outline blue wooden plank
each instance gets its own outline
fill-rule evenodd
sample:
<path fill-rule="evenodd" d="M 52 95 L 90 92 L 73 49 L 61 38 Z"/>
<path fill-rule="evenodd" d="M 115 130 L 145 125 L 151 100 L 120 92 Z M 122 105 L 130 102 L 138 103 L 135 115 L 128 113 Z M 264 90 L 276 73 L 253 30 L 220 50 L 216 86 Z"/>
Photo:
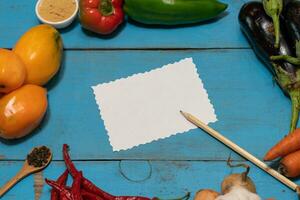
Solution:
<path fill-rule="evenodd" d="M 74 23 L 69 29 L 62 30 L 64 42 L 66 48 L 190 48 L 235 47 L 249 47 L 249 46 L 239 29 L 237 18 L 238 11 L 243 4 L 243 0 L 223 0 L 229 4 L 228 12 L 220 19 L 212 23 L 203 23 L 202 25 L 174 28 L 156 28 L 137 26 L 131 23 L 126 23 L 120 28 L 119 32 L 112 37 L 101 37 L 82 31 L 81 27 L 78 22 Z M 20 36 L 29 28 L 39 23 L 35 15 L 34 11 L 36 0 L 28 0 L 24 1 L 16 0 L 0 0 L 0 47 L 12 47 Z"/>
<path fill-rule="evenodd" d="M 65 64 L 57 77 L 49 86 L 49 100 L 50 104 L 46 118 L 37 132 L 27 138 L 16 143 L 1 143 L 0 148 L 0 153 L 8 159 L 23 159 L 28 151 L 34 146 L 45 144 L 52 148 L 55 159 L 61 159 L 61 147 L 63 143 L 68 143 L 71 147 L 74 159 L 122 159 L 126 158 L 139 159 L 185 160 L 226 160 L 231 151 L 199 129 L 134 148 L 126 151 L 113 152 L 108 140 L 107 134 L 94 99 L 91 86 L 131 75 L 135 73 L 144 72 L 181 59 L 187 57 L 193 58 L 198 70 L 216 110 L 219 121 L 210 125 L 226 136 L 261 159 L 267 150 L 287 133 L 290 119 L 290 102 L 273 82 L 271 75 L 256 58 L 254 53 L 250 50 L 216 50 L 194 51 L 66 51 Z"/>
<path fill-rule="evenodd" d="M 192 194 L 192 199 L 196 191 L 205 188 L 210 188 L 220 192 L 220 184 L 224 177 L 232 173 L 241 173 L 244 169 L 231 169 L 226 166 L 226 162 L 200 162 L 178 161 L 171 162 L 167 161 L 162 162 L 158 161 L 151 161 L 152 171 L 151 177 L 139 183 L 127 180 L 120 172 L 118 161 L 109 161 L 107 162 L 76 162 L 78 169 L 83 170 L 86 177 L 93 181 L 95 184 L 103 189 L 116 195 L 142 195 L 150 197 L 157 196 L 166 199 L 181 196 L 189 190 Z M 292 200 L 297 199 L 296 193 L 285 186 L 256 167 L 252 166 L 250 176 L 256 184 L 258 194 L 264 199 L 272 197 L 278 200 Z M 34 181 L 32 176 L 25 179 L 17 185 L 1 199 L 6 200 L 33 199 L 34 195 L 33 185 Z M 148 164 L 144 161 L 122 161 L 122 171 L 126 176 L 136 180 L 141 180 L 148 176 L 149 170 Z M 0 171 L 6 173 L 0 173 L 0 185 L 4 184 L 8 179 L 16 173 L 21 166 L 21 162 L 0 162 Z M 43 173 L 44 178 L 56 179 L 65 169 L 63 162 L 53 162 Z M 42 192 L 41 200 L 50 200 L 49 186 L 45 185 Z M 71 178 L 69 178 L 69 185 Z"/>

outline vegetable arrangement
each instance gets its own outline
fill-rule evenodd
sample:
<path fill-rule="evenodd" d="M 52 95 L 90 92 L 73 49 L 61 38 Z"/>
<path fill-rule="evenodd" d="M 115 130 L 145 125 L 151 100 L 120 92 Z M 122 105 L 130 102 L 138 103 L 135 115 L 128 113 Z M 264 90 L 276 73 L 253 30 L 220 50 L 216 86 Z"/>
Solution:
<path fill-rule="evenodd" d="M 300 146 L 299 142 L 300 138 L 300 128 L 297 128 L 296 130 L 288 135 L 279 142 L 269 150 L 266 154 L 264 158 L 265 161 L 269 161 L 273 160 L 277 158 L 283 158 L 280 161 L 279 171 L 284 175 L 288 177 L 296 177 L 300 175 Z"/>
<path fill-rule="evenodd" d="M 214 18 L 227 9 L 227 5 L 216 0 L 188 0 L 190 1 L 182 0 L 174 0 L 170 1 L 162 0 L 125 0 L 124 7 L 125 13 L 132 19 L 140 23 L 146 24 L 169 25 L 176 25 L 196 23 L 208 20 Z M 80 0 L 79 17 L 82 27 L 93 32 L 105 35 L 114 32 L 120 24 L 124 21 L 123 0 Z"/>
<path fill-rule="evenodd" d="M 286 95 L 290 96 L 292 103 L 292 114 L 290 128 L 291 133 L 296 127 L 299 115 L 300 103 L 300 72 L 298 67 L 292 64 L 287 59 L 283 59 L 288 55 L 295 55 L 295 43 L 298 39 L 295 38 L 287 32 L 279 31 L 279 25 L 275 27 L 273 22 L 278 18 L 277 14 L 272 20 L 265 11 L 263 3 L 257 2 L 248 2 L 242 7 L 239 14 L 239 20 L 241 28 L 251 45 L 258 58 L 265 64 L 272 73 L 276 81 Z M 291 11 L 285 10 L 285 14 L 281 17 L 285 19 L 281 29 L 285 26 L 289 29 L 297 29 L 300 33 L 300 26 L 296 27 L 294 25 L 295 22 L 290 22 L 291 15 L 295 17 L 294 19 L 299 23 L 300 19 L 293 15 Z M 281 2 L 278 6 L 277 13 L 280 13 L 281 9 Z M 272 57 L 278 55 L 281 57 Z M 289 17 L 287 17 L 287 13 L 289 13 Z M 289 7 L 287 4 L 287 10 Z M 280 36 L 276 36 L 277 33 Z"/>
<path fill-rule="evenodd" d="M 68 145 L 64 144 L 63 147 L 63 156 L 67 169 L 56 181 L 46 179 L 46 183 L 52 187 L 51 196 L 51 200 L 154 200 L 152 199 L 160 200 L 157 197 L 151 198 L 140 196 L 115 196 L 104 191 L 98 187 L 89 180 L 83 176 L 82 172 L 77 170 L 69 155 L 68 150 Z M 66 181 L 69 173 L 73 178 L 73 183 L 71 188 L 66 186 Z M 173 200 L 187 200 L 191 194 L 187 193 L 184 197 L 178 198 Z"/>
<path fill-rule="evenodd" d="M 290 55 L 286 55 L 271 56 L 272 61 L 273 60 L 284 60 L 295 65 L 300 65 L 300 2 L 298 1 L 290 1 L 286 6 L 282 14 L 285 26 L 286 31 L 287 39 L 294 53 L 295 54 L 291 54 L 297 57 L 294 57 Z"/>
<path fill-rule="evenodd" d="M 295 131 L 285 138 L 267 153 L 264 160 L 270 160 L 282 157 L 279 170 L 288 177 L 294 177 L 300 175 L 300 146 L 297 142 L 300 137 L 300 130 L 296 129 L 300 106 L 300 75 L 299 68 L 294 65 L 300 65 L 300 2 L 292 2 L 287 5 L 282 14 L 283 4 L 282 0 L 263 0 L 263 3 L 251 2 L 244 5 L 239 14 L 239 20 L 242 29 L 253 47 L 255 52 L 272 73 L 285 94 L 290 96 L 292 103 L 292 116 L 290 128 L 290 132 Z M 38 126 L 46 112 L 48 104 L 47 99 L 47 92 L 43 87 L 59 70 L 62 58 L 63 48 L 62 40 L 59 33 L 52 26 L 41 25 L 33 28 L 22 36 L 12 51 L 0 49 L 0 93 L 4 93 L 0 100 L 0 136 L 7 139 L 19 138 L 25 136 L 31 132 Z M 153 24 L 170 26 L 202 22 L 216 17 L 226 10 L 227 5 L 216 0 L 175 0 L 171 1 L 161 0 L 125 0 L 123 8 L 123 0 L 80 0 L 80 11 L 79 16 L 81 24 L 85 29 L 104 35 L 113 33 L 124 20 L 125 12 L 132 20 L 145 24 Z M 46 178 L 46 183 L 52 187 L 51 200 L 144 200 L 159 199 L 139 196 L 115 196 L 104 191 L 85 177 L 82 172 L 77 170 L 68 153 L 68 145 L 63 145 L 63 156 L 67 169 L 55 182 Z M 256 192 L 255 184 L 248 176 L 250 167 L 243 164 L 229 167 L 246 166 L 246 171 L 240 174 L 232 174 L 225 178 L 221 185 L 221 194 L 215 191 L 207 189 L 199 191 L 196 196 L 195 200 L 222 200 L 238 198 L 240 196 L 245 196 L 252 200 L 260 199 Z M 21 113 L 11 106 L 12 101 L 16 101 L 16 105 L 24 107 Z M 67 179 L 69 174 L 73 177 L 73 182 L 71 188 L 66 185 Z M 279 17 L 283 17 L 283 27 L 280 23 Z M 178 200 L 190 198 L 188 194 Z M 284 26 L 288 32 L 282 32 Z M 11 113 L 8 117 L 7 112 Z"/>
<path fill-rule="evenodd" d="M 246 168 L 246 171 L 242 173 L 232 174 L 228 175 L 230 176 L 225 177 L 221 184 L 221 195 L 217 192 L 210 189 L 208 189 L 200 190 L 196 195 L 194 199 L 195 200 L 238 200 L 242 199 L 255 200 L 260 200 L 260 198 L 256 193 L 256 188 L 254 183 L 248 175 L 250 170 L 249 166 L 245 164 L 241 164 L 233 165 L 231 163 L 229 159 L 227 163 L 229 167 L 242 167 Z"/>
<path fill-rule="evenodd" d="M 40 25 L 32 28 L 22 36 L 16 44 L 12 51 L 3 49 L 0 49 L 0 93 L 2 93 L 0 100 L 0 137 L 7 139 L 15 139 L 23 137 L 32 132 L 41 122 L 46 112 L 48 104 L 47 97 L 47 91 L 42 86 L 46 84 L 58 71 L 61 63 L 63 49 L 62 44 L 62 40 L 58 31 L 49 25 Z"/>
<path fill-rule="evenodd" d="M 260 199 L 258 195 L 256 193 L 256 188 L 254 182 L 248 176 L 250 169 L 249 165 L 243 164 L 232 165 L 229 160 L 228 160 L 228 163 L 229 167 L 245 167 L 246 171 L 242 173 L 238 174 L 232 174 L 228 176 L 222 181 L 221 186 L 221 190 L 223 195 L 218 197 L 216 200 L 232 200 L 242 198 L 240 197 L 246 198 L 246 197 L 250 200 L 258 200 Z"/>
<path fill-rule="evenodd" d="M 278 158 L 282 158 L 280 161 L 279 172 L 288 177 L 296 177 L 300 175 L 300 147 L 299 143 L 300 137 L 300 129 L 296 129 L 297 122 L 299 117 L 300 101 L 300 69 L 298 65 L 300 64 L 300 1 L 293 1 L 286 3 L 284 9 L 281 1 L 275 0 L 272 5 L 272 0 L 270 0 L 263 3 L 255 2 L 246 3 L 241 9 L 239 15 L 239 20 L 242 30 L 248 39 L 253 49 L 257 56 L 268 68 L 272 73 L 275 79 L 286 95 L 290 96 L 292 103 L 292 114 L 290 128 L 290 134 L 288 135 L 268 151 L 264 158 L 265 161 L 270 161 Z M 273 11 L 266 12 L 266 7 L 273 8 L 273 10 L 277 10 L 277 12 Z M 281 18 L 281 22 L 279 22 L 279 15 Z"/>

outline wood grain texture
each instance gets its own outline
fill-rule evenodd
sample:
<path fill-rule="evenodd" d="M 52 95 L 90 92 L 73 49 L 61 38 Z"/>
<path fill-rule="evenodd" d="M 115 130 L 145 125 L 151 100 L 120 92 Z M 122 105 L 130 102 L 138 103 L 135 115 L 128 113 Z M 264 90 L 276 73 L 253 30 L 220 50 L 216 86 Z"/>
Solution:
<path fill-rule="evenodd" d="M 128 22 L 124 23 L 115 35 L 108 37 L 102 37 L 83 30 L 77 20 L 70 28 L 61 31 L 63 36 L 64 42 L 66 48 L 154 48 L 232 48 L 249 47 L 239 28 L 237 17 L 238 12 L 243 3 L 243 0 L 222 0 L 230 5 L 227 12 L 216 20 L 204 23 L 200 25 L 193 26 L 172 28 L 150 27 L 146 27 Z M 0 46 L 8 48 L 13 46 L 19 37 L 29 28 L 39 23 L 35 13 L 35 6 L 36 0 L 0 0 Z"/>
<path fill-rule="evenodd" d="M 108 141 L 108 137 L 98 110 L 91 87 L 97 84 L 110 81 L 137 73 L 144 72 L 187 57 L 192 57 L 196 65 L 216 111 L 218 122 L 209 125 L 257 157 L 262 158 L 267 150 L 287 133 L 289 127 L 290 113 L 290 101 L 273 82 L 271 75 L 257 59 L 251 50 L 208 50 L 204 51 L 66 51 L 64 66 L 54 81 L 49 86 L 49 107 L 47 115 L 39 129 L 29 137 L 17 142 L 9 143 L 2 141 L 0 152 L 4 154 L 7 159 L 24 159 L 26 155 L 34 146 L 47 145 L 53 150 L 54 159 L 61 159 L 61 148 L 63 143 L 68 143 L 71 148 L 72 158 L 85 160 L 94 159 L 148 159 L 171 160 L 226 160 L 230 154 L 230 150 L 202 131 L 198 129 L 144 145 L 125 151 L 113 152 Z"/>
<path fill-rule="evenodd" d="M 34 189 L 34 200 L 40 200 L 43 190 L 44 185 L 44 181 L 43 172 L 41 171 L 39 172 L 38 172 L 33 175 L 34 183 L 33 187 Z"/>
<path fill-rule="evenodd" d="M 14 160 L 23 160 L 28 152 L 35 146 L 46 145 L 52 149 L 55 160 L 62 160 L 61 150 L 63 142 L 70 145 L 72 158 L 85 161 L 76 163 L 78 168 L 84 170 L 85 174 L 102 188 L 115 194 L 158 196 L 165 199 L 180 196 L 188 190 L 193 193 L 202 188 L 210 188 L 219 190 L 221 180 L 227 175 L 233 172 L 242 172 L 238 169 L 230 170 L 224 162 L 232 151 L 199 129 L 125 151 L 113 152 L 97 108 L 92 91 L 91 86 L 137 73 L 144 72 L 187 57 L 193 58 L 216 111 L 219 121 L 210 125 L 215 129 L 259 158 L 276 142 L 288 132 L 290 116 L 290 102 L 274 83 L 270 74 L 254 55 L 239 28 L 237 17 L 239 9 L 246 0 L 223 0 L 229 4 L 228 12 L 214 22 L 195 26 L 171 28 L 153 27 L 144 27 L 127 21 L 113 37 L 101 37 L 82 30 L 77 20 L 70 28 L 61 31 L 66 50 L 63 67 L 60 72 L 48 86 L 49 92 L 49 109 L 44 121 L 34 134 L 24 139 L 12 142 L 0 141 L 0 184 L 2 185 L 19 170 L 23 162 Z M 0 0 L 0 47 L 11 48 L 22 34 L 31 27 L 39 23 L 34 13 L 36 0 Z M 263 198 L 274 197 L 278 200 L 297 199 L 295 193 L 256 167 L 252 167 L 250 174 L 257 186 L 258 192 Z M 31 175 L 18 184 L 1 199 L 6 200 L 35 199 L 34 185 L 39 185 Z M 65 170 L 64 163 L 55 161 L 43 173 L 44 177 L 55 179 Z M 44 186 L 40 200 L 50 199 L 50 187 Z M 148 48 L 160 49 L 171 48 L 185 50 L 153 51 Z M 122 170 L 127 179 L 120 173 L 119 164 L 115 159 L 122 159 Z M 149 167 L 146 160 L 151 160 L 152 174 L 148 179 Z M 211 50 L 186 50 L 190 48 L 207 49 Z M 117 49 L 148 49 L 130 51 Z M 226 50 L 226 48 L 245 48 L 247 49 Z M 233 154 L 233 159 L 241 159 L 238 155 Z M 146 180 L 138 183 L 127 180 Z M 92 51 L 92 49 L 108 49 L 103 51 Z"/>
<path fill-rule="evenodd" d="M 150 161 L 153 169 L 151 177 L 143 182 L 137 183 L 129 181 L 122 176 L 119 169 L 119 165 L 118 161 L 97 162 L 91 162 L 76 162 L 76 166 L 80 169 L 84 171 L 85 176 L 90 179 L 98 186 L 107 191 L 116 195 L 142 195 L 150 197 L 157 196 L 166 199 L 182 196 L 185 192 L 190 191 L 192 194 L 192 198 L 196 191 L 205 188 L 210 188 L 220 192 L 220 185 L 223 178 L 231 173 L 241 173 L 244 169 L 231 169 L 226 166 L 226 162 L 211 162 L 175 161 L 177 162 L 166 161 L 162 162 L 158 161 Z M 290 200 L 297 199 L 296 193 L 286 187 L 262 171 L 251 165 L 252 167 L 249 175 L 256 184 L 258 194 L 264 199 L 271 197 L 281 200 Z M 4 200 L 12 200 L 27 199 L 34 199 L 33 176 L 29 176 L 17 185 L 2 198 Z M 132 178 L 141 179 L 145 177 L 149 169 L 146 161 L 123 161 L 122 165 L 122 169 L 126 175 Z M 13 175 L 21 163 L 19 162 L 2 162 L 0 164 L 0 171 L 5 171 L 5 174 L 0 173 L 0 185 L 4 183 L 7 178 Z M 44 172 L 44 178 L 56 179 L 65 169 L 63 162 L 53 162 Z M 45 185 L 40 200 L 50 200 L 50 187 Z M 71 179 L 69 178 L 69 186 Z"/>

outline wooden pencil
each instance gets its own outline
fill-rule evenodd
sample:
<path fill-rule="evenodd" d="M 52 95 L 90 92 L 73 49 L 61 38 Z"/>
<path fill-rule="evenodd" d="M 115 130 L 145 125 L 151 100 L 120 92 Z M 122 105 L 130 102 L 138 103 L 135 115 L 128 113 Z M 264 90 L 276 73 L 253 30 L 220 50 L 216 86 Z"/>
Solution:
<path fill-rule="evenodd" d="M 263 170 L 284 184 L 299 194 L 299 187 L 298 185 L 275 170 L 271 168 L 266 164 L 242 148 L 237 145 L 227 138 L 201 121 L 191 114 L 181 111 L 179 112 L 189 121 L 209 134 L 230 148 Z"/>

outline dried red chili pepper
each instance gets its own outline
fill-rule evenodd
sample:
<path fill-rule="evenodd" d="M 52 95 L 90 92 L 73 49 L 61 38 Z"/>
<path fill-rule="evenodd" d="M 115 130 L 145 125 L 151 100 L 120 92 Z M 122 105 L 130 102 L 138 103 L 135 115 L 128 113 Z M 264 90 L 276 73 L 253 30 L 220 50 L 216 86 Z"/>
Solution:
<path fill-rule="evenodd" d="M 105 199 L 110 200 L 149 200 L 151 199 L 147 197 L 129 196 L 115 196 L 108 193 L 104 191 L 99 188 L 89 180 L 87 178 L 83 177 L 82 178 L 82 186 L 85 190 L 89 192 L 97 195 Z M 75 177 L 77 176 L 79 172 L 76 168 L 69 155 L 68 150 L 69 148 L 67 144 L 64 144 L 63 147 L 63 155 L 67 168 L 72 176 Z"/>
<path fill-rule="evenodd" d="M 86 190 L 91 193 L 93 193 L 102 197 L 105 199 L 115 199 L 115 196 L 112 195 L 102 190 L 92 183 L 91 181 L 84 177 L 83 176 L 81 181 L 82 183 L 82 187 Z M 66 166 L 70 173 L 72 177 L 76 177 L 79 172 L 76 168 L 70 157 L 68 152 L 68 148 L 69 148 L 67 144 L 64 144 L 63 147 L 63 155 Z"/>
<path fill-rule="evenodd" d="M 159 200 L 161 199 L 156 197 L 152 198 L 145 197 L 139 196 L 115 196 L 108 193 L 104 191 L 98 187 L 89 180 L 83 176 L 81 180 L 81 185 L 84 190 L 89 193 L 91 193 L 95 195 L 95 199 L 90 199 L 93 200 L 99 200 L 103 199 L 108 200 Z M 68 145 L 64 143 L 63 148 L 63 155 L 65 163 L 69 172 L 73 178 L 77 177 L 80 172 L 77 170 L 73 162 L 72 161 L 68 152 Z M 190 193 L 188 193 L 183 197 L 172 200 L 182 200 L 187 199 L 190 197 Z"/>
<path fill-rule="evenodd" d="M 60 195 L 59 199 L 62 200 L 74 200 L 73 197 L 72 193 L 64 187 L 65 186 L 60 185 L 54 181 L 46 179 L 47 180 L 45 180 L 47 184 L 51 186 L 51 187 L 59 192 L 59 197 Z"/>
<path fill-rule="evenodd" d="M 57 182 L 57 184 L 65 186 L 68 176 L 68 170 L 65 170 L 63 174 L 61 174 L 59 178 L 58 178 L 56 182 Z M 51 200 L 59 200 L 59 192 L 58 194 L 57 190 L 53 189 L 51 191 Z"/>
<path fill-rule="evenodd" d="M 85 190 L 81 190 L 81 194 L 84 200 L 104 200 L 102 197 L 98 196 L 95 194 L 89 192 Z"/>
<path fill-rule="evenodd" d="M 105 200 L 104 198 L 93 193 L 89 192 L 86 190 L 82 190 L 81 193 L 84 200 Z M 126 200 L 124 199 L 129 200 L 146 200 L 144 199 L 150 200 L 149 198 L 143 197 L 127 196 L 118 196 L 114 197 L 114 200 Z"/>
<path fill-rule="evenodd" d="M 64 144 L 63 147 L 63 156 L 67 169 L 73 178 L 74 177 L 80 172 L 76 169 L 76 168 L 70 157 L 69 152 L 68 154 L 69 146 L 66 144 Z"/>
<path fill-rule="evenodd" d="M 71 189 L 72 194 L 73 196 L 73 200 L 83 200 L 82 196 L 81 195 L 81 184 L 82 176 L 82 172 L 80 171 L 74 179 Z"/>

